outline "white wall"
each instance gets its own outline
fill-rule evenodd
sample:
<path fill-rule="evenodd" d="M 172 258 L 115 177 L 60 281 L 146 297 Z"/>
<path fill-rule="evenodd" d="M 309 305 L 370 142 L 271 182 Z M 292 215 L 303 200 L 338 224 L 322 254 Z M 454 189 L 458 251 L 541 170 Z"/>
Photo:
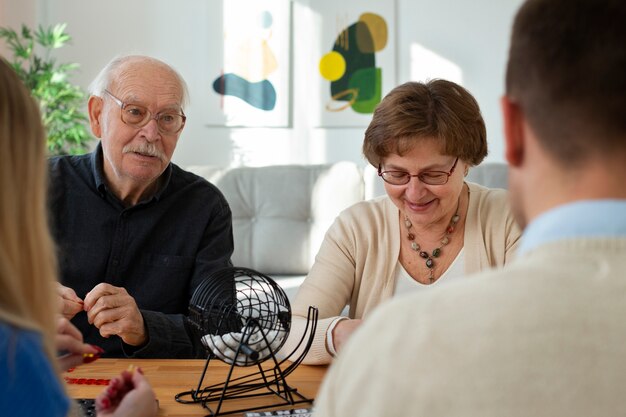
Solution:
<path fill-rule="evenodd" d="M 21 1 L 15 0 L 0 0 L 0 27 L 10 27 L 18 30 L 23 22 L 30 27 L 32 27 L 37 23 L 39 15 L 38 14 L 36 4 L 34 0 L 25 0 Z M 3 42 L 0 42 L 0 55 L 5 56 L 10 52 Z"/>
<path fill-rule="evenodd" d="M 19 0 L 0 0 L 0 25 L 17 27 L 23 21 L 31 25 L 36 21 L 46 25 L 66 21 L 68 31 L 73 38 L 72 45 L 58 51 L 59 61 L 79 62 L 81 70 L 73 80 L 86 87 L 102 66 L 115 55 L 133 53 L 152 55 L 173 65 L 189 83 L 192 104 L 186 109 L 188 121 L 173 159 L 181 166 L 196 164 L 229 165 L 263 165 L 297 163 L 307 164 L 348 160 L 363 164 L 360 150 L 364 128 L 342 128 L 326 129 L 315 127 L 307 115 L 306 98 L 315 84 L 306 78 L 311 65 L 316 66 L 319 56 L 313 56 L 308 47 L 313 41 L 310 29 L 314 16 L 315 0 L 293 0 L 292 90 L 292 122 L 290 128 L 219 128 L 205 126 L 202 103 L 207 74 L 202 71 L 215 50 L 214 43 L 207 35 L 207 16 L 214 15 L 217 0 L 186 0 L 179 2 L 168 0 Z M 396 0 L 396 83 L 424 77 L 446 77 L 458 81 L 470 90 L 478 100 L 487 124 L 490 150 L 488 160 L 503 161 L 503 149 L 498 101 L 502 93 L 507 44 L 512 17 L 522 0 Z"/>
<path fill-rule="evenodd" d="M 496 161 L 504 161 L 504 154 L 501 117 L 499 107 L 499 99 L 504 91 L 504 77 L 511 24 L 515 13 L 523 1 L 519 0 L 471 0 L 399 0 L 399 21 L 398 82 L 411 80 L 411 73 L 416 71 L 420 62 L 411 62 L 412 47 L 421 46 L 446 59 L 460 68 L 462 75 L 461 84 L 473 94 L 479 103 L 486 123 L 490 151 L 487 160 Z"/>

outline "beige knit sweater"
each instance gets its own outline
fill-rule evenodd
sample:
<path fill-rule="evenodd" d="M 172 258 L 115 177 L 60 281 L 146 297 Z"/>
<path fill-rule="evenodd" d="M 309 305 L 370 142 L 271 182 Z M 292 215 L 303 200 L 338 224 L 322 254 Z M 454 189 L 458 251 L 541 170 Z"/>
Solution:
<path fill-rule="evenodd" d="M 328 372 L 316 400 L 316 417 L 360 416 L 499 417 L 555 416 L 625 416 L 626 356 L 626 238 L 569 238 L 537 246 L 500 270 L 478 274 L 429 291 L 408 294 L 380 307 L 348 342 Z"/>
<path fill-rule="evenodd" d="M 313 344 L 304 362 L 308 364 L 327 364 L 333 359 L 326 347 L 326 333 L 329 326 L 339 315 L 346 305 L 350 305 L 349 318 L 365 318 L 380 303 L 392 297 L 395 284 L 394 272 L 399 256 L 401 239 L 398 224 L 399 210 L 386 195 L 372 200 L 357 203 L 341 213 L 327 232 L 310 272 L 300 288 L 292 306 L 293 316 L 290 335 L 281 352 L 287 355 L 294 350 L 305 329 L 308 306 L 316 306 L 319 310 L 319 319 Z M 464 236 L 465 262 L 464 270 L 467 275 L 490 267 L 500 267 L 509 261 L 520 237 L 520 231 L 510 212 L 506 191 L 486 188 L 469 182 L 470 196 Z"/>

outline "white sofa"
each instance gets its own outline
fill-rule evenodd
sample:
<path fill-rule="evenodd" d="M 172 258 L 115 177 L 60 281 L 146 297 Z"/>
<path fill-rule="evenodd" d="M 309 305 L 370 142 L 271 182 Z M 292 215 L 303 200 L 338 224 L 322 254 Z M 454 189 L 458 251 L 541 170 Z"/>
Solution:
<path fill-rule="evenodd" d="M 284 289 L 291 300 L 309 270 L 326 231 L 340 211 L 364 198 L 364 184 L 362 172 L 354 163 L 340 162 L 326 165 L 286 165 L 280 166 L 221 168 L 206 166 L 191 166 L 186 169 L 205 178 L 220 189 L 230 204 L 233 216 L 234 250 L 232 261 L 235 266 L 251 268 L 274 278 Z"/>
<path fill-rule="evenodd" d="M 355 203 L 384 193 L 383 183 L 371 166 L 362 169 L 352 162 L 339 162 L 325 165 L 285 165 L 279 166 L 223 168 L 208 166 L 189 166 L 188 170 L 207 179 L 221 190 L 230 204 L 233 215 L 233 227 L 235 248 L 232 261 L 235 266 L 251 268 L 274 278 L 285 290 L 288 297 L 292 299 L 313 262 L 326 231 L 340 211 Z M 504 163 L 483 164 L 470 170 L 468 180 L 492 187 L 506 188 L 507 168 Z"/>

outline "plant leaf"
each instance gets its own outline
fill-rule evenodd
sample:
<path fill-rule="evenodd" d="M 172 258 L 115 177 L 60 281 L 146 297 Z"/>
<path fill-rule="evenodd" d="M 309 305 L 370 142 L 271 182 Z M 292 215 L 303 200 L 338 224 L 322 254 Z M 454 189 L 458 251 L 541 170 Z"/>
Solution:
<path fill-rule="evenodd" d="M 42 116 L 42 121 L 47 133 L 47 145 L 49 154 L 53 155 L 73 153 L 80 153 L 86 150 L 93 139 L 87 128 L 88 119 L 83 109 L 85 94 L 81 88 L 70 81 L 70 75 L 80 67 L 77 63 L 57 63 L 51 51 L 67 44 L 72 38 L 65 32 L 67 24 L 61 23 L 50 27 L 38 26 L 35 31 L 23 24 L 19 33 L 9 28 L 0 27 L 0 40 L 4 41 L 13 55 L 10 64 L 38 102 Z M 43 48 L 43 53 L 39 54 L 35 50 L 35 43 Z"/>

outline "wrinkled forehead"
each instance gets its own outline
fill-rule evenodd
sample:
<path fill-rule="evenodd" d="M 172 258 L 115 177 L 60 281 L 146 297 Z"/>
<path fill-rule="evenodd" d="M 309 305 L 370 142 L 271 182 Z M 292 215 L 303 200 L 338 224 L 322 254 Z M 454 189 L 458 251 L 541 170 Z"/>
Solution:
<path fill-rule="evenodd" d="M 117 69 L 113 75 L 110 87 L 123 101 L 135 101 L 143 104 L 182 108 L 183 96 L 183 88 L 177 75 L 168 67 L 159 63 L 138 61 L 140 62 L 131 62 L 124 65 Z"/>

